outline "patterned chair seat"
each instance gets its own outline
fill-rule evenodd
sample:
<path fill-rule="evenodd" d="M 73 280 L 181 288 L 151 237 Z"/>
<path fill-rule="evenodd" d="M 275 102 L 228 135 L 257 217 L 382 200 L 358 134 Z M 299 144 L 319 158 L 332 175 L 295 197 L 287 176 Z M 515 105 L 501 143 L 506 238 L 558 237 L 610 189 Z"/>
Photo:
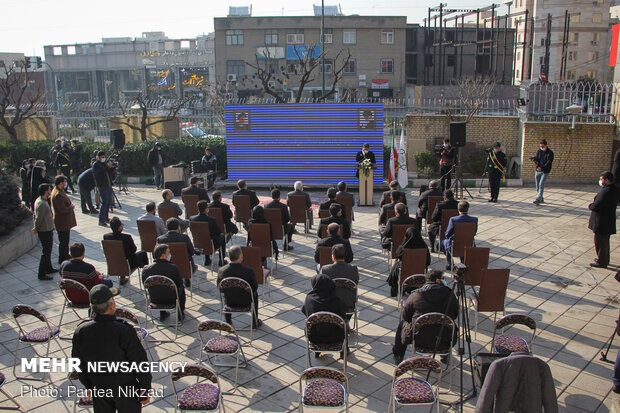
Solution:
<path fill-rule="evenodd" d="M 394 395 L 397 402 L 401 404 L 426 403 L 431 403 L 435 401 L 435 396 L 430 384 L 424 380 L 416 378 L 406 377 L 397 380 L 394 385 Z"/>
<path fill-rule="evenodd" d="M 314 343 L 310 342 L 309 345 L 309 349 L 312 351 L 320 352 L 325 351 L 342 351 L 343 347 L 343 343 L 342 342 L 332 343 Z"/>
<path fill-rule="evenodd" d="M 50 327 L 42 327 L 38 328 L 26 333 L 20 338 L 22 342 L 46 342 L 52 337 L 60 333 L 59 327 L 54 326 Z"/>
<path fill-rule="evenodd" d="M 206 344 L 204 348 L 205 351 L 213 353 L 234 353 L 237 351 L 239 344 L 236 337 L 231 335 L 222 335 L 217 337 L 210 339 Z"/>
<path fill-rule="evenodd" d="M 529 352 L 529 348 L 526 340 L 519 336 L 510 334 L 501 334 L 495 337 L 495 342 L 494 346 L 497 353 L 504 354 L 509 354 L 515 352 Z"/>
<path fill-rule="evenodd" d="M 93 404 L 93 398 L 88 396 L 85 396 L 78 399 L 77 404 L 80 406 L 92 406 Z"/>
<path fill-rule="evenodd" d="M 218 407 L 219 399 L 219 391 L 218 387 L 210 383 L 196 383 L 186 388 L 178 400 L 178 407 L 183 410 L 214 410 Z"/>
<path fill-rule="evenodd" d="M 134 327 L 137 335 L 140 341 L 144 340 L 148 335 L 148 331 L 146 329 L 139 327 Z"/>
<path fill-rule="evenodd" d="M 451 348 L 440 348 L 436 349 L 432 348 L 428 348 L 420 346 L 416 346 L 415 348 L 415 352 L 419 354 L 446 354 L 451 352 Z"/>
<path fill-rule="evenodd" d="M 345 388 L 337 381 L 323 378 L 310 381 L 305 387 L 303 395 L 303 404 L 309 406 L 324 406 L 335 407 L 344 405 L 345 401 Z"/>
<path fill-rule="evenodd" d="M 150 306 L 151 309 L 160 310 L 164 310 L 168 309 L 168 310 L 177 308 L 175 303 L 162 304 L 156 303 L 152 303 L 151 301 Z"/>
<path fill-rule="evenodd" d="M 251 303 L 250 305 L 242 307 L 234 307 L 226 305 L 224 307 L 224 312 L 250 312 L 251 310 Z"/>

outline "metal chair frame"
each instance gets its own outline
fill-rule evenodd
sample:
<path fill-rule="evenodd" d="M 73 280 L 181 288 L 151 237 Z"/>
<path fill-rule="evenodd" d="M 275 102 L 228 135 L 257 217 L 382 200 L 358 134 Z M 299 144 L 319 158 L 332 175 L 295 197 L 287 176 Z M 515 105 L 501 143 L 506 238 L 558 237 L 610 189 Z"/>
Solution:
<path fill-rule="evenodd" d="M 121 318 L 128 321 L 133 324 L 133 326 L 136 331 L 141 330 L 144 334 L 140 340 L 143 345 L 149 354 L 151 360 L 155 360 L 151 352 L 148 342 L 149 333 L 147 329 L 140 326 L 139 319 L 134 313 L 127 309 L 122 307 L 117 307 L 115 311 L 115 318 Z"/>
<path fill-rule="evenodd" d="M 78 406 L 82 410 L 86 409 L 87 410 L 95 408 L 92 402 L 92 396 L 90 400 L 91 404 L 81 403 L 83 399 L 78 397 L 77 391 L 74 397 L 74 403 L 73 412 L 76 413 Z M 79 383 L 78 373 L 75 371 L 73 371 L 68 374 L 67 378 L 72 386 L 77 386 L 74 384 L 77 380 Z M 83 388 L 84 392 L 87 389 Z"/>
<path fill-rule="evenodd" d="M 75 304 L 68 298 L 66 290 L 69 289 L 74 289 L 79 290 L 84 293 L 88 296 L 89 292 L 88 288 L 83 284 L 75 280 L 66 278 L 60 281 L 58 285 L 60 290 L 64 297 L 64 301 L 63 306 L 58 324 L 58 327 L 61 328 L 65 310 L 66 308 L 70 308 L 74 313 L 80 320 L 84 320 L 90 318 L 90 304 Z M 85 309 L 89 310 L 86 318 L 82 316 L 75 309 Z M 59 336 L 60 339 L 70 340 L 72 338 L 67 336 L 65 337 Z"/>
<path fill-rule="evenodd" d="M 349 279 L 343 278 L 335 278 L 333 280 L 336 285 L 337 290 L 339 288 L 346 289 L 354 291 L 355 295 L 355 303 L 353 309 L 348 309 L 346 314 L 351 316 L 354 320 L 354 327 L 356 340 L 355 345 L 356 347 L 359 343 L 359 327 L 358 323 L 359 309 L 357 308 L 358 298 L 358 285 L 353 281 Z M 350 334 L 351 330 L 347 329 Z"/>
<path fill-rule="evenodd" d="M 176 371 L 171 373 L 171 380 L 173 389 L 175 396 L 175 412 L 179 411 L 184 412 L 213 411 L 226 412 L 222 397 L 223 392 L 222 392 L 220 383 L 216 373 L 212 370 L 205 366 L 199 365 L 185 365 L 185 371 Z M 218 387 L 219 395 L 218 406 L 212 410 L 185 410 L 179 408 L 179 396 L 175 382 L 184 377 L 188 377 L 189 376 L 196 376 L 196 383 L 200 382 L 200 376 L 210 381 Z"/>
<path fill-rule="evenodd" d="M 195 247 L 202 250 L 204 256 L 208 255 L 211 256 L 211 261 L 210 270 L 212 274 L 214 271 L 214 264 L 216 253 L 213 241 L 211 237 L 210 230 L 208 222 L 204 222 L 190 221 L 190 230 L 192 234 L 193 243 Z M 198 275 L 198 288 L 199 289 L 200 282 L 200 278 Z M 206 243 L 202 243 L 205 239 L 209 239 Z M 209 246 L 210 248 L 210 254 L 206 254 L 209 252 Z M 208 274 L 206 278 L 208 281 Z M 204 230 L 207 233 L 203 233 Z"/>
<path fill-rule="evenodd" d="M 437 406 L 437 412 L 440 413 L 439 388 L 441 382 L 442 370 L 441 363 L 434 359 L 429 357 L 413 357 L 403 361 L 395 368 L 388 407 L 388 411 L 396 412 L 397 405 L 400 406 L 431 406 L 435 403 Z M 411 372 L 411 377 L 414 378 L 414 372 L 420 370 L 428 371 L 429 376 L 431 372 L 437 373 L 438 377 L 436 381 L 435 390 L 433 391 L 434 401 L 427 403 L 400 403 L 396 400 L 394 390 L 396 383 L 402 375 Z M 433 386 L 426 380 L 422 380 L 430 386 L 432 391 Z M 429 366 L 417 366 L 417 364 L 426 364 Z"/>
<path fill-rule="evenodd" d="M 291 221 L 293 224 L 304 223 L 304 233 L 307 234 L 309 233 L 310 221 L 308 214 L 308 208 L 306 208 L 306 197 L 303 195 L 290 195 L 287 199 L 291 216 Z M 301 210 L 303 210 L 303 221 L 301 221 Z M 296 207 L 303 207 L 299 212 Z"/>
<path fill-rule="evenodd" d="M 306 368 L 311 367 L 310 356 L 310 351 L 322 353 L 337 354 L 343 353 L 343 371 L 346 375 L 348 350 L 347 349 L 348 341 L 346 323 L 344 319 L 338 315 L 327 311 L 321 311 L 310 315 L 306 319 L 305 327 L 306 349 Z M 324 350 L 318 351 L 310 350 L 310 344 L 308 326 L 312 319 L 322 315 L 329 315 L 332 319 L 332 324 L 338 325 L 340 327 L 344 330 L 342 345 L 340 350 Z"/>
<path fill-rule="evenodd" d="M 6 406 L 4 405 L 0 406 L 0 410 L 16 410 L 21 412 L 25 412 L 23 408 L 11 393 L 7 390 L 3 388 L 3 387 L 6 382 L 6 378 L 3 374 L 1 377 L 2 379 L 0 382 L 0 392 L 6 396 L 10 402 L 14 404 L 16 406 Z"/>
<path fill-rule="evenodd" d="M 311 367 L 302 372 L 299 379 L 299 412 L 303 412 L 305 407 L 313 408 L 338 409 L 345 408 L 345 412 L 349 413 L 349 394 L 348 379 L 345 373 L 343 373 L 338 370 L 327 367 Z M 305 391 L 310 382 L 318 379 L 326 379 L 338 382 L 338 383 L 342 388 L 344 392 L 344 404 L 339 406 L 309 406 L 304 404 L 303 401 L 305 395 Z M 306 384 L 304 387 L 302 383 L 305 379 Z"/>
<path fill-rule="evenodd" d="M 412 291 L 420 287 L 426 283 L 426 278 L 424 274 L 414 274 L 407 277 L 403 282 L 399 284 L 398 297 L 398 304 L 399 320 L 402 320 L 402 315 L 401 311 L 405 297 L 405 293 L 408 289 L 412 289 Z"/>
<path fill-rule="evenodd" d="M 237 329 L 237 331 L 250 331 L 250 344 L 253 339 L 254 323 L 254 319 L 258 319 L 255 309 L 254 297 L 252 289 L 249 283 L 241 278 L 233 277 L 229 277 L 224 279 L 217 285 L 220 296 L 220 317 L 223 321 L 224 314 L 231 314 L 231 321 L 232 319 L 232 314 L 236 313 L 243 314 L 249 314 L 250 318 L 250 325 L 249 329 Z M 224 289 L 229 288 L 227 285 L 235 282 L 241 282 L 244 286 L 244 290 L 249 293 L 251 298 L 250 307 L 250 311 L 224 311 L 225 302 Z M 231 288 L 237 288 L 239 287 L 229 287 Z"/>
<path fill-rule="evenodd" d="M 141 269 L 138 267 L 132 270 L 123 249 L 122 241 L 118 240 L 102 240 L 101 242 L 104 255 L 106 259 L 107 271 L 106 277 L 115 276 L 119 277 L 119 289 L 120 287 L 120 277 L 126 276 L 128 279 L 127 284 L 127 288 L 129 292 L 127 298 L 129 301 L 132 295 L 131 284 L 131 274 L 137 270 L 139 279 L 141 282 Z M 110 262 L 115 259 L 119 259 L 122 257 L 126 266 L 126 272 L 127 273 L 119 274 L 113 274 L 113 269 L 110 265 Z M 113 246 L 116 251 L 109 251 Z M 119 267 L 118 269 L 124 272 L 125 270 L 123 270 Z M 123 266 L 120 262 L 118 266 Z M 109 244 L 109 248 L 105 246 Z"/>
<path fill-rule="evenodd" d="M 145 328 L 148 327 L 148 317 L 150 316 L 152 324 L 159 327 L 155 331 L 160 331 L 162 326 L 175 326 L 175 341 L 178 336 L 178 329 L 179 325 L 183 325 L 183 320 L 179 324 L 180 303 L 178 292 L 175 284 L 170 278 L 159 275 L 151 275 L 144 282 L 144 286 L 146 297 L 146 311 Z M 150 298 L 149 289 L 154 282 L 161 282 L 174 291 L 175 296 L 176 298 L 175 303 L 168 308 L 153 308 Z M 174 324 L 170 323 L 156 322 L 153 316 L 153 310 L 160 311 L 172 310 L 173 308 L 176 312 L 173 314 L 175 322 Z M 152 339 L 157 342 L 162 343 L 174 342 L 174 340 L 162 340 Z M 152 337 L 152 334 L 148 334 Z"/>
<path fill-rule="evenodd" d="M 497 320 L 497 313 L 501 310 L 486 310 L 488 309 L 479 310 L 480 302 L 480 296 L 484 297 L 488 295 L 485 291 L 490 288 L 488 284 L 497 285 L 498 277 L 494 276 L 489 277 L 488 275 L 498 271 L 502 271 L 504 270 L 488 269 L 484 269 L 482 272 L 482 280 L 477 295 L 469 297 L 469 302 L 468 311 L 471 309 L 475 310 L 475 327 L 474 338 L 477 338 L 477 331 L 479 315 L 480 312 L 494 312 L 494 318 L 493 323 L 495 324 Z M 501 308 L 503 318 L 505 314 L 505 303 L 509 273 L 509 269 L 506 279 L 506 285 L 503 289 L 502 303 Z M 487 281 L 485 284 L 485 278 Z"/>
<path fill-rule="evenodd" d="M 491 348 L 494 353 L 495 351 L 495 339 L 497 335 L 497 330 L 502 328 L 502 334 L 504 334 L 504 328 L 507 326 L 524 325 L 532 330 L 532 335 L 529 341 L 526 341 L 528 348 L 530 354 L 532 354 L 532 349 L 537 327 L 535 320 L 533 318 L 523 314 L 507 314 L 495 323 L 495 327 L 493 331 L 493 336 L 491 344 Z M 529 322 L 527 323 L 523 320 L 518 320 L 524 318 L 528 319 Z M 522 338 L 524 337 L 518 336 Z"/>
<path fill-rule="evenodd" d="M 246 260 L 249 256 L 248 252 L 254 250 L 261 250 L 257 247 L 242 247 L 243 261 L 244 265 L 251 267 L 254 271 L 258 282 L 259 278 L 257 273 L 256 275 L 256 271 L 259 270 L 262 272 L 262 282 L 258 285 L 262 285 L 261 300 L 264 306 L 265 300 L 265 290 L 267 290 L 267 295 L 270 296 L 270 286 L 271 270 L 265 269 L 262 265 L 260 257 L 260 252 L 256 253 L 258 257 L 258 265 L 248 262 L 246 265 Z"/>

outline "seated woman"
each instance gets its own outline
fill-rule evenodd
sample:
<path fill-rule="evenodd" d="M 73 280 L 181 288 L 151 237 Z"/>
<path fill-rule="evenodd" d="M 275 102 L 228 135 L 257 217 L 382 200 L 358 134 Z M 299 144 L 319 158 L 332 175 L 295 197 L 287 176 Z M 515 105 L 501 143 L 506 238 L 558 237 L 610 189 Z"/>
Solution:
<path fill-rule="evenodd" d="M 271 225 L 266 219 L 264 213 L 264 208 L 260 205 L 256 205 L 252 210 L 252 217 L 248 221 L 248 226 L 253 223 L 262 224 L 269 224 L 270 232 L 270 238 L 275 257 L 275 260 L 278 260 L 279 251 L 277 243 L 274 238 L 273 234 L 273 230 Z M 251 242 L 250 233 L 248 230 L 247 246 L 249 246 Z M 263 262 L 264 264 L 267 258 L 263 258 Z"/>
<path fill-rule="evenodd" d="M 406 249 L 415 249 L 424 248 L 427 250 L 426 257 L 426 268 L 431 264 L 431 257 L 427 245 L 421 236 L 420 231 L 415 227 L 409 227 L 406 232 L 405 238 L 401 244 L 397 249 L 395 253 L 395 259 L 387 281 L 391 288 L 391 296 L 395 298 L 398 294 L 398 288 L 400 273 L 401 263 L 405 248 Z"/>

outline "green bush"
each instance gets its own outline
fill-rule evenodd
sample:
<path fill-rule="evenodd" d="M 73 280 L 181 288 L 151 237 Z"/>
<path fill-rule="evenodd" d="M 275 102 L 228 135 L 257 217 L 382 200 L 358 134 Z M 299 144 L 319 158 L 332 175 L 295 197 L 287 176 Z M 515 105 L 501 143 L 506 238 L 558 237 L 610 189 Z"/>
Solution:
<path fill-rule="evenodd" d="M 434 153 L 431 151 L 424 151 L 422 152 L 418 152 L 414 154 L 414 158 L 418 169 L 420 171 L 427 168 L 433 170 L 434 170 Z"/>
<path fill-rule="evenodd" d="M 429 167 L 422 167 L 418 172 L 418 177 L 421 178 L 431 178 L 435 172 L 433 168 Z"/>
<path fill-rule="evenodd" d="M 22 204 L 18 194 L 20 189 L 16 182 L 16 178 L 6 174 L 4 170 L 0 169 L 0 236 L 8 234 L 31 214 Z"/>
<path fill-rule="evenodd" d="M 481 176 L 485 170 L 487 157 L 487 153 L 483 151 L 479 150 L 477 151 L 473 151 L 470 153 L 466 162 L 463 162 L 463 172 L 472 174 L 476 177 Z"/>

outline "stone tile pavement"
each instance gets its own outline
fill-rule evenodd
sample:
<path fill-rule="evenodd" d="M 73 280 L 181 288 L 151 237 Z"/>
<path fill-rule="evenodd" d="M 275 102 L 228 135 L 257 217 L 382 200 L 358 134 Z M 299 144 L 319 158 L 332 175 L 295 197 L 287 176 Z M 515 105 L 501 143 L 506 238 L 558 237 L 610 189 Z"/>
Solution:
<path fill-rule="evenodd" d="M 587 228 L 588 209 L 596 188 L 592 186 L 548 187 L 545 204 L 537 207 L 532 204 L 535 194 L 533 188 L 502 188 L 499 204 L 490 204 L 475 190 L 470 212 L 480 218 L 476 245 L 491 247 L 490 268 L 510 268 L 510 279 L 506 301 L 506 312 L 525 312 L 536 319 L 538 328 L 533 348 L 534 354 L 550 363 L 562 412 L 607 412 L 616 398 L 610 391 L 613 365 L 599 361 L 599 357 L 613 331 L 618 314 L 618 285 L 611 270 L 591 269 L 588 265 L 594 257 L 592 234 Z M 298 377 L 305 367 L 304 317 L 300 310 L 314 273 L 313 253 L 315 236 L 297 234 L 294 238 L 294 251 L 284 254 L 278 264 L 270 295 L 259 311 L 264 324 L 245 348 L 250 366 L 239 371 L 239 391 L 223 397 L 227 411 L 293 411 L 298 405 Z M 349 360 L 350 401 L 353 412 L 386 411 L 394 366 L 390 351 L 398 318 L 396 299 L 390 297 L 387 283 L 388 265 L 380 250 L 377 229 L 377 207 L 356 207 L 352 244 L 360 274 L 359 298 L 360 318 L 360 338 Z M 24 383 L 45 390 L 49 383 L 18 382 L 13 379 L 12 369 L 17 327 L 9 313 L 18 302 L 32 305 L 45 313 L 54 324 L 58 322 L 63 301 L 56 282 L 42 282 L 35 279 L 40 249 L 36 248 L 0 270 L 0 369 L 7 377 L 6 388 L 19 397 Z M 216 276 L 200 265 L 201 286 L 187 302 L 187 316 L 179 337 L 171 343 L 151 344 L 156 359 L 168 361 L 196 361 L 200 350 L 195 328 L 199 319 L 219 318 L 219 298 L 214 282 Z M 105 273 L 106 267 L 100 242 L 106 229 L 97 225 L 97 217 L 79 214 L 79 198 L 73 195 L 79 226 L 72 231 L 71 241 L 82 241 L 86 247 L 86 260 Z M 125 223 L 125 230 L 139 243 L 135 220 L 148 200 L 161 200 L 158 190 L 137 185 L 131 186 L 129 195 L 118 195 L 123 207 L 114 211 Z M 65 412 L 73 409 L 73 401 L 66 397 L 31 397 L 26 394 L 18 400 L 31 411 Z M 154 387 L 163 388 L 163 395 L 145 408 L 146 412 L 173 411 L 174 397 L 168 374 L 154 374 Z M 478 332 L 472 343 L 472 352 L 489 351 L 494 314 L 480 314 Z M 131 282 L 132 298 L 127 300 L 127 288 L 123 287 L 119 305 L 135 310 L 144 322 L 144 302 L 135 278 Z M 232 385 L 235 370 L 218 368 L 225 391 Z M 52 386 L 67 390 L 67 379 L 60 373 L 52 375 Z M 63 333 L 69 336 L 77 324 L 76 318 L 71 312 Z M 618 237 L 612 237 L 612 263 L 618 265 Z M 431 268 L 443 269 L 446 261 L 434 253 Z M 323 357 L 312 364 L 340 366 L 332 357 Z M 157 338 L 173 337 L 173 331 L 169 329 L 153 334 Z M 615 360 L 620 340 L 616 340 L 609 354 L 610 359 Z M 468 368 L 465 375 L 465 390 L 472 388 Z M 245 243 L 245 232 L 233 239 L 234 244 Z M 473 412 L 475 400 L 465 403 L 464 411 Z M 317 202 L 323 199 L 323 193 L 315 192 L 312 197 Z M 408 195 L 409 205 L 415 205 L 417 195 Z M 62 341 L 63 347 L 70 352 L 70 341 Z M 60 357 L 62 353 L 53 345 L 54 355 Z M 235 318 L 235 325 L 240 326 L 246 321 Z M 249 338 L 249 332 L 239 332 L 242 337 Z M 260 196 L 268 196 L 267 191 L 258 191 Z M 27 349 L 21 355 L 32 356 Z M 455 394 L 445 398 L 455 400 Z M 55 245 L 53 260 L 58 252 Z"/>

